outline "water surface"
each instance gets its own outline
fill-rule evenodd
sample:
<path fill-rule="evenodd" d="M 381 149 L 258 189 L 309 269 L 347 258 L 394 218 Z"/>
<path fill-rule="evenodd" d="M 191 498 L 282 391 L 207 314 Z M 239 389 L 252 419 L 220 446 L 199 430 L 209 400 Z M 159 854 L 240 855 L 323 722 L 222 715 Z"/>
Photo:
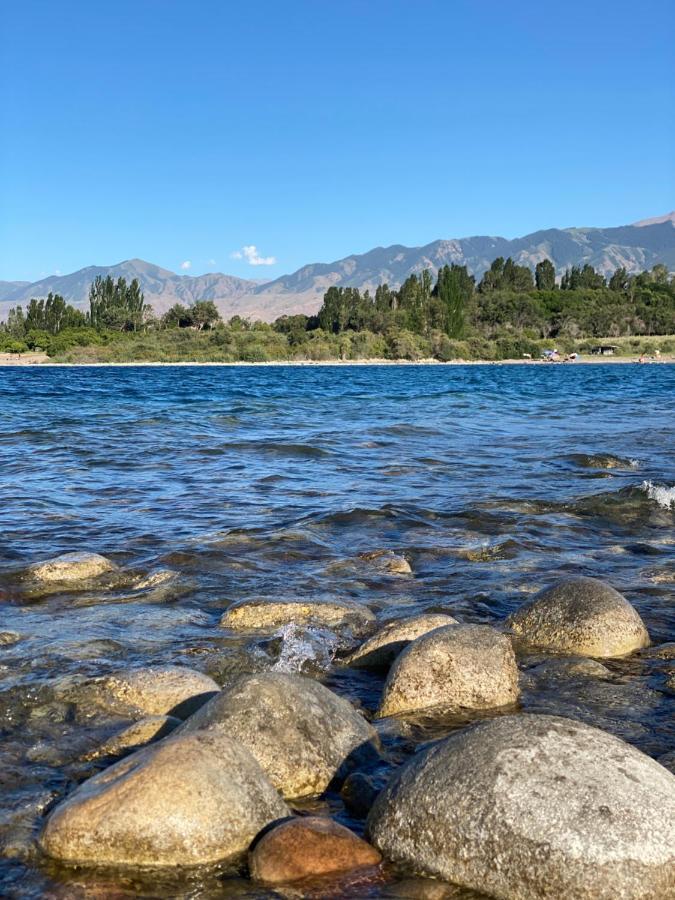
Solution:
<path fill-rule="evenodd" d="M 217 626 L 228 604 L 245 597 L 319 596 L 353 599 L 370 607 L 382 620 L 426 610 L 447 611 L 463 621 L 497 623 L 526 597 L 559 575 L 582 574 L 604 578 L 627 595 L 640 612 L 656 644 L 675 639 L 675 522 L 675 367 L 667 365 L 532 366 L 0 368 L 0 630 L 16 632 L 21 638 L 0 648 L 0 894 L 27 897 L 270 897 L 234 873 L 206 872 L 167 876 L 160 889 L 141 877 L 64 871 L 40 858 L 30 842 L 42 811 L 95 769 L 82 756 L 121 723 L 90 715 L 64 697 L 62 687 L 133 665 L 168 662 L 199 668 L 224 683 L 241 672 L 275 668 L 310 673 L 367 710 L 375 710 L 383 679 L 339 667 L 340 640 L 324 632 L 290 628 L 273 638 L 232 635 Z M 576 716 L 613 732 L 658 759 L 675 750 L 674 699 L 664 687 L 672 662 L 647 656 L 609 663 L 611 678 L 560 681 L 531 674 L 536 658 L 523 658 L 523 709 Z M 78 591 L 35 594 L 24 578 L 27 565 L 74 549 L 101 552 L 122 567 L 124 578 Z M 383 736 L 393 762 L 402 760 L 423 743 L 464 724 L 451 720 L 413 723 L 405 732 Z M 391 575 L 358 555 L 389 548 L 409 560 L 413 576 Z M 323 800 L 337 817 L 359 831 L 364 823 L 350 815 L 336 793 Z M 394 896 L 400 876 L 392 872 L 386 885 L 369 888 L 373 896 Z"/>

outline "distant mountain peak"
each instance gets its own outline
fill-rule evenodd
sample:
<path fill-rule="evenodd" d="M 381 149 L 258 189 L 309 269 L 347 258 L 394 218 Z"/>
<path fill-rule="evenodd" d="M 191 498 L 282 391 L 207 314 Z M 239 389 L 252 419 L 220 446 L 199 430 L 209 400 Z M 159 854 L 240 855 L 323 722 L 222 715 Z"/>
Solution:
<path fill-rule="evenodd" d="M 675 228 L 675 211 L 671 211 L 671 212 L 661 216 L 642 220 L 633 223 L 633 227 L 639 227 L 637 228 L 653 225 L 662 224 L 668 222 L 672 223 Z"/>

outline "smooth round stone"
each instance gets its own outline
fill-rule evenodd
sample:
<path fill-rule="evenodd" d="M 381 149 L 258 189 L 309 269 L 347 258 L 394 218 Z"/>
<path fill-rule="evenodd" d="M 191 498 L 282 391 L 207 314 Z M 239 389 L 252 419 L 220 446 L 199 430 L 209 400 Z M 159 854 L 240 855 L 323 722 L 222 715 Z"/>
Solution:
<path fill-rule="evenodd" d="M 147 717 L 136 722 L 112 736 L 96 749 L 87 753 L 84 758 L 88 760 L 109 756 L 118 756 L 137 749 L 156 741 L 170 734 L 177 726 L 181 724 L 181 720 L 173 716 L 158 715 Z"/>
<path fill-rule="evenodd" d="M 393 661 L 412 641 L 436 628 L 459 623 L 452 616 L 441 614 L 424 614 L 407 619 L 393 621 L 386 624 L 345 659 L 345 664 L 351 667 L 380 670 L 389 668 Z"/>
<path fill-rule="evenodd" d="M 193 733 L 203 730 L 226 733 L 238 741 L 252 753 L 277 789 L 288 799 L 321 794 L 336 776 L 346 774 L 359 760 L 374 756 L 377 737 L 371 725 L 345 700 L 312 679 L 290 674 L 268 673 L 244 676 L 218 694 L 185 722 L 180 729 L 180 733 Z"/>
<path fill-rule="evenodd" d="M 213 863 L 237 858 L 246 851 L 257 834 L 274 820 L 288 816 L 289 810 L 249 752 L 225 734 L 204 733 L 172 737 L 137 752 L 83 783 L 50 814 L 39 840 L 40 847 L 47 855 L 71 864 L 127 866 L 187 866 Z"/>
<path fill-rule="evenodd" d="M 396 659 L 386 680 L 377 717 L 428 710 L 434 707 L 474 709 L 488 709 L 514 704 L 519 693 L 517 664 L 509 637 L 488 626 L 478 625 L 452 625 L 433 630 L 413 641 Z"/>
<path fill-rule="evenodd" d="M 367 866 L 378 865 L 383 857 L 376 849 L 345 827 L 327 818 L 308 816 L 283 822 L 266 833 L 249 854 L 249 872 L 254 880 L 270 884 L 281 884 L 338 872 L 344 872 Z"/>
<path fill-rule="evenodd" d="M 550 650 L 600 658 L 623 657 L 650 644 L 649 635 L 638 613 L 620 593 L 606 583 L 592 578 L 576 577 L 562 580 L 528 600 L 506 621 L 509 627 L 529 645 Z"/>
<path fill-rule="evenodd" d="M 198 671 L 179 666 L 154 666 L 122 671 L 104 678 L 102 682 L 101 699 L 105 705 L 118 711 L 139 711 L 145 715 L 172 715 L 184 720 L 220 690 L 219 685 L 210 677 Z"/>
<path fill-rule="evenodd" d="M 416 870 L 506 900 L 537 900 L 545 898 L 574 898 L 578 900 L 616 900 L 620 898 L 668 898 L 675 895 L 675 777 L 661 765 L 619 739 L 587 725 L 559 717 L 523 714 L 487 720 L 450 736 L 414 758 L 398 772 L 376 801 L 367 822 L 368 837 L 386 858 Z"/>
<path fill-rule="evenodd" d="M 117 568 L 112 562 L 99 554 L 82 552 L 74 552 L 65 554 L 30 567 L 28 571 L 31 577 L 44 583 L 64 583 L 75 582 L 94 578 L 106 572 L 113 571 Z"/>
<path fill-rule="evenodd" d="M 369 609 L 355 603 L 321 600 L 277 600 L 257 599 L 237 602 L 224 613 L 220 621 L 220 626 L 235 630 L 251 630 L 276 628 L 290 624 L 314 624 L 326 626 L 347 626 L 360 633 L 373 627 L 375 616 Z"/>

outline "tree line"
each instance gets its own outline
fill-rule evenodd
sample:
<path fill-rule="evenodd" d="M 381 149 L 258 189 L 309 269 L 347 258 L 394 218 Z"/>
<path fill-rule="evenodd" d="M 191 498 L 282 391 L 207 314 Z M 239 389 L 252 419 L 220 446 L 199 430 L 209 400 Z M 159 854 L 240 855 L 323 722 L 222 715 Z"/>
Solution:
<path fill-rule="evenodd" d="M 342 356 L 357 353 L 412 358 L 427 353 L 444 359 L 453 352 L 479 355 L 518 355 L 535 350 L 535 342 L 547 339 L 566 340 L 629 335 L 675 335 L 675 281 L 663 264 L 633 275 L 619 267 L 608 279 L 589 265 L 568 267 L 558 283 L 552 261 L 542 258 L 533 269 L 502 257 L 495 259 L 478 282 L 465 266 L 450 264 L 440 267 L 435 279 L 429 269 L 410 275 L 398 289 L 382 283 L 372 291 L 349 287 L 329 287 L 317 315 L 282 316 L 271 325 L 252 324 L 236 316 L 225 325 L 213 301 L 199 301 L 189 305 L 175 304 L 159 319 L 146 303 L 138 281 L 97 277 L 90 287 L 88 312 L 81 312 L 55 293 L 11 309 L 6 322 L 0 325 L 0 349 L 45 349 L 51 355 L 60 355 L 70 346 L 100 345 L 136 336 L 139 342 L 149 334 L 160 334 L 214 332 L 213 346 L 230 348 L 232 354 L 271 352 L 285 358 L 318 352 Z"/>

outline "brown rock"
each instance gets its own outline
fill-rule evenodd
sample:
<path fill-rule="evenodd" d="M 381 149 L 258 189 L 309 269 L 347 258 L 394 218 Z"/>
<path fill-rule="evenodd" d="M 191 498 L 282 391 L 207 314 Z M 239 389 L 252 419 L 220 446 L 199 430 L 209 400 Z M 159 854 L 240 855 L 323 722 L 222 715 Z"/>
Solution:
<path fill-rule="evenodd" d="M 387 623 L 346 658 L 345 663 L 353 668 L 387 669 L 410 642 L 436 628 L 459 623 L 453 617 L 443 614 L 424 614 L 407 619 L 397 620 Z"/>
<path fill-rule="evenodd" d="M 282 823 L 264 835 L 249 855 L 249 867 L 252 879 L 270 884 L 280 884 L 307 878 L 348 871 L 367 866 L 375 866 L 381 862 L 381 855 L 377 850 L 348 829 L 329 819 L 312 816 L 292 819 Z"/>
<path fill-rule="evenodd" d="M 170 737 L 135 753 L 86 781 L 52 811 L 47 820 L 39 840 L 41 849 L 48 855 L 71 864 L 150 866 L 198 865 L 233 859 L 244 853 L 258 833 L 271 822 L 288 815 L 289 810 L 249 752 L 226 734 L 203 733 Z"/>
<path fill-rule="evenodd" d="M 348 601 L 334 601 L 315 599 L 272 600 L 265 598 L 240 601 L 232 605 L 223 615 L 220 621 L 220 626 L 235 630 L 275 629 L 288 624 L 314 624 L 332 627 L 341 626 L 349 627 L 358 634 L 371 629 L 375 621 L 375 616 L 367 607 Z"/>
<path fill-rule="evenodd" d="M 149 716 L 134 723 L 111 737 L 96 749 L 86 754 L 83 758 L 89 760 L 109 756 L 118 756 L 133 751 L 167 736 L 181 723 L 181 719 L 171 716 L 157 715 L 159 716 Z"/>
<path fill-rule="evenodd" d="M 139 711 L 145 715 L 172 715 L 182 719 L 190 715 L 220 690 L 219 685 L 208 676 L 198 671 L 180 666 L 152 666 L 121 671 L 103 679 L 100 697 L 102 704 L 117 711 Z"/>
<path fill-rule="evenodd" d="M 75 582 L 93 578 L 116 568 L 113 563 L 99 554 L 82 552 L 76 552 L 63 555 L 32 566 L 28 571 L 31 577 L 44 583 L 53 583 L 57 582 L 66 583 Z"/>

